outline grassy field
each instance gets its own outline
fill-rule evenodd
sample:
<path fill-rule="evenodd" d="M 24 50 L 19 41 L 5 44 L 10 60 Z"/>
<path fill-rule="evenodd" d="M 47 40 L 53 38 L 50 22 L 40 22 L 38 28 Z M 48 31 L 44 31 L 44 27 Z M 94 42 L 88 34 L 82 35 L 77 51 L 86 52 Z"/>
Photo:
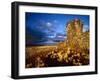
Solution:
<path fill-rule="evenodd" d="M 46 54 L 47 54 L 52 51 L 56 50 L 57 46 L 55 45 L 52 45 L 48 46 L 32 46 L 26 47 L 26 58 L 33 56 L 36 57 L 36 56 L 40 56 Z"/>
<path fill-rule="evenodd" d="M 89 63 L 89 50 L 85 50 L 81 52 L 77 52 L 73 50 L 72 50 L 68 47 L 64 47 L 63 43 L 60 45 L 52 45 L 48 46 L 50 45 L 44 46 L 32 46 L 26 47 L 26 63 L 25 67 L 28 68 L 43 67 L 49 67 L 64 66 L 73 66 L 88 65 Z"/>

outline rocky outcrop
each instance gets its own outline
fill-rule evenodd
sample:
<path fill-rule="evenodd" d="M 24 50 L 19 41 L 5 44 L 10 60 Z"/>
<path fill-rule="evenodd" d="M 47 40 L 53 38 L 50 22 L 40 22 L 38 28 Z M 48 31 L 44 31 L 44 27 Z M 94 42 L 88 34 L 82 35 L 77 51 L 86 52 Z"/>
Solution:
<path fill-rule="evenodd" d="M 67 36 L 67 40 L 66 38 L 67 42 L 66 43 L 68 47 L 69 47 L 73 50 L 77 51 L 78 52 L 82 51 L 84 49 L 89 49 L 89 32 L 83 32 L 83 23 L 80 21 L 82 20 L 76 19 L 75 20 L 68 22 L 66 26 Z"/>

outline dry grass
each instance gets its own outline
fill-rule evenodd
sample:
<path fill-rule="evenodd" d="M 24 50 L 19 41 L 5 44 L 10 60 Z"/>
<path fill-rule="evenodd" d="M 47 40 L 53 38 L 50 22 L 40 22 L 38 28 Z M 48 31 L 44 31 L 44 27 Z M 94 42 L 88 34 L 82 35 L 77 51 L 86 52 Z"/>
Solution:
<path fill-rule="evenodd" d="M 61 45 L 47 46 L 37 46 L 27 47 L 26 50 L 26 68 L 41 67 L 49 67 L 64 66 L 73 66 L 88 65 L 89 63 L 89 50 L 85 49 L 87 50 L 83 50 L 83 51 L 78 53 L 78 52 L 74 50 L 70 50 L 72 49 L 68 47 L 63 47 L 64 45 L 64 43 L 59 44 Z"/>

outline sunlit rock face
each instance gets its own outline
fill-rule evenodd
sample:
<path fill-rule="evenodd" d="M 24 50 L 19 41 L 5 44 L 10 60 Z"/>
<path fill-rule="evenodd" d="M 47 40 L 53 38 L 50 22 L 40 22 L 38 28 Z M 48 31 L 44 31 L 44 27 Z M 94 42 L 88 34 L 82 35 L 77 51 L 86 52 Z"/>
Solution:
<path fill-rule="evenodd" d="M 67 44 L 71 49 L 76 51 L 79 52 L 80 52 L 84 49 L 89 49 L 89 32 L 83 32 L 83 23 L 80 21 L 82 20 L 76 19 L 75 20 L 68 22 L 66 26 L 67 36 Z"/>
<path fill-rule="evenodd" d="M 67 39 L 70 40 L 77 36 L 80 36 L 82 32 L 83 26 L 82 22 L 80 20 L 76 19 L 75 20 L 68 22 L 66 27 L 67 35 Z"/>

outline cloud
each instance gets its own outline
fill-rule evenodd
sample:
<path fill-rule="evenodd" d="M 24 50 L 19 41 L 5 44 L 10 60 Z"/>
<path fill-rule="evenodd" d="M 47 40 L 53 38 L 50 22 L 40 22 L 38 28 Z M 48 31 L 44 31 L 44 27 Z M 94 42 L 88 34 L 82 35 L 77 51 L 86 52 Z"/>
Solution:
<path fill-rule="evenodd" d="M 44 30 L 46 32 L 51 33 L 49 32 L 53 33 L 54 31 L 54 26 L 52 22 L 44 21 L 41 20 L 38 25 L 40 25 L 38 27 L 42 30 Z"/>
<path fill-rule="evenodd" d="M 83 32 L 85 32 L 89 30 L 89 26 L 88 25 L 84 25 L 83 28 Z"/>
<path fill-rule="evenodd" d="M 84 25 L 84 28 L 89 28 L 89 26 L 88 25 Z"/>
<path fill-rule="evenodd" d="M 52 27 L 52 23 L 50 22 L 46 22 L 46 27 Z"/>
<path fill-rule="evenodd" d="M 55 23 L 58 23 L 58 21 L 56 20 L 52 21 Z"/>
<path fill-rule="evenodd" d="M 87 31 L 86 28 L 83 27 L 83 32 L 86 32 Z"/>

